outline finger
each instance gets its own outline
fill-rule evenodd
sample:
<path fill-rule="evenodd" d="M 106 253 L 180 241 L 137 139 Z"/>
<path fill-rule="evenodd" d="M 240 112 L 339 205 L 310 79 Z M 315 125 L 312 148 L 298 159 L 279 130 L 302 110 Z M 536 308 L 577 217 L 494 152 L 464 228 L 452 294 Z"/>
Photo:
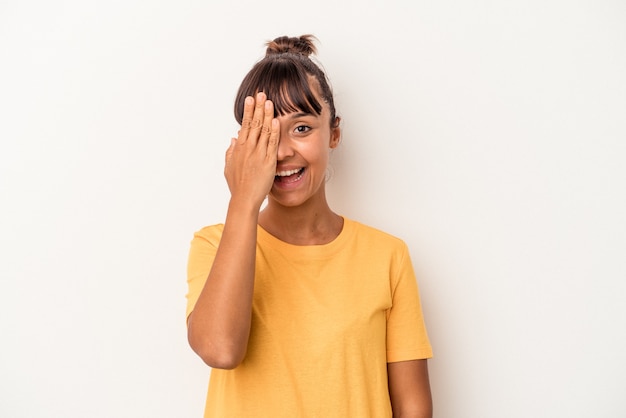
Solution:
<path fill-rule="evenodd" d="M 265 106 L 266 98 L 265 93 L 259 92 L 256 97 L 254 109 L 254 113 L 251 122 L 247 140 L 251 140 L 256 144 L 260 133 L 263 122 L 265 112 L 264 108 Z"/>
<path fill-rule="evenodd" d="M 244 109 L 241 128 L 238 133 L 238 139 L 239 143 L 243 144 L 247 139 L 253 117 L 254 111 L 254 107 L 255 101 L 253 97 L 249 96 L 245 98 L 244 105 Z"/>
<path fill-rule="evenodd" d="M 278 146 L 280 138 L 280 124 L 278 119 L 272 119 L 271 124 L 271 130 L 267 146 L 266 158 L 270 159 L 276 162 Z"/>
<path fill-rule="evenodd" d="M 267 100 L 264 105 L 264 115 L 263 124 L 261 128 L 261 133 L 259 139 L 259 146 L 266 147 L 269 138 L 271 133 L 272 127 L 272 123 L 274 112 L 274 108 L 273 103 L 269 100 Z"/>

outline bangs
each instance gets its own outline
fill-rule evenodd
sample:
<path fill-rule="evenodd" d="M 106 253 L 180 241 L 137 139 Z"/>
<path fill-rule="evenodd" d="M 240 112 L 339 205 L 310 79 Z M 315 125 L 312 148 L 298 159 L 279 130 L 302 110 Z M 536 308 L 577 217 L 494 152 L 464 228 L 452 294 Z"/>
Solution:
<path fill-rule="evenodd" d="M 314 78 L 305 73 L 298 71 L 292 63 L 286 62 L 285 63 L 275 62 L 265 71 L 261 73 L 261 79 L 257 91 L 261 91 L 265 93 L 269 99 L 274 103 L 276 115 L 282 115 L 294 112 L 300 112 L 320 115 L 322 111 L 322 106 L 316 98 L 311 88 L 311 83 Z"/>
<path fill-rule="evenodd" d="M 254 97 L 259 92 L 264 92 L 269 100 L 273 101 L 275 112 L 275 117 L 295 112 L 321 115 L 322 111 L 322 105 L 316 98 L 312 87 L 318 84 L 314 76 L 309 74 L 304 68 L 299 68 L 299 63 L 292 60 L 279 60 L 260 62 L 249 74 L 250 78 L 244 81 L 240 88 L 235 101 L 235 118 L 241 125 L 243 116 L 243 102 L 248 95 Z"/>

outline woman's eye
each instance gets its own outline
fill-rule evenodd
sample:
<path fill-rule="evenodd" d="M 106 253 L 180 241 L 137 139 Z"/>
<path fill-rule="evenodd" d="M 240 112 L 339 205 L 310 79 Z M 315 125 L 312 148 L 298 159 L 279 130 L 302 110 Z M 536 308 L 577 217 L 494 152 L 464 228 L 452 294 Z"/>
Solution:
<path fill-rule="evenodd" d="M 308 132 L 311 128 L 308 126 L 304 125 L 300 125 L 295 128 L 295 132 L 298 133 L 304 133 Z"/>

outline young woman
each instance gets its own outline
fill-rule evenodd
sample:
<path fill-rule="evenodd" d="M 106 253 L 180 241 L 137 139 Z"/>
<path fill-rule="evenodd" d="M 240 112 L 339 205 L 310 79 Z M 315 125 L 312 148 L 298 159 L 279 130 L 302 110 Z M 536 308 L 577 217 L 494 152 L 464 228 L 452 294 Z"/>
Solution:
<path fill-rule="evenodd" d="M 312 35 L 295 38 L 281 37 L 269 42 L 265 57 L 252 68 L 241 84 L 235 102 L 235 117 L 242 127 L 226 152 L 225 175 L 231 194 L 225 223 L 202 228 L 192 239 L 188 268 L 188 336 L 191 347 L 212 369 L 204 417 L 290 417 L 356 418 L 365 417 L 432 417 L 432 405 L 426 359 L 432 354 L 423 319 L 416 281 L 406 245 L 397 238 L 334 213 L 326 200 L 325 181 L 330 152 L 340 142 L 340 122 L 325 73 L 308 57 L 316 51 Z"/>

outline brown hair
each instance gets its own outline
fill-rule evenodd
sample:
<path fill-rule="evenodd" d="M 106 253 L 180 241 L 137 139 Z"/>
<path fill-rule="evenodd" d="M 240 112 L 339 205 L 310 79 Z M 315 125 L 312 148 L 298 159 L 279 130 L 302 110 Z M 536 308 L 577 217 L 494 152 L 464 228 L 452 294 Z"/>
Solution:
<path fill-rule="evenodd" d="M 331 115 L 330 120 L 331 128 L 336 125 L 336 113 L 332 91 L 325 75 L 321 68 L 310 59 L 309 55 L 316 53 L 316 48 L 313 41 L 317 39 L 311 35 L 303 35 L 299 37 L 281 36 L 267 43 L 266 56 L 254 65 L 242 81 L 236 96 L 234 107 L 235 118 L 240 125 L 242 123 L 244 99 L 248 96 L 253 96 L 258 92 L 264 92 L 274 104 L 275 110 L 275 115 L 282 115 L 293 112 L 302 112 L 320 115 L 322 111 L 322 105 L 315 97 L 313 89 L 318 88 L 321 99 L 329 105 Z M 311 76 L 315 79 L 317 83 L 311 83 Z"/>

